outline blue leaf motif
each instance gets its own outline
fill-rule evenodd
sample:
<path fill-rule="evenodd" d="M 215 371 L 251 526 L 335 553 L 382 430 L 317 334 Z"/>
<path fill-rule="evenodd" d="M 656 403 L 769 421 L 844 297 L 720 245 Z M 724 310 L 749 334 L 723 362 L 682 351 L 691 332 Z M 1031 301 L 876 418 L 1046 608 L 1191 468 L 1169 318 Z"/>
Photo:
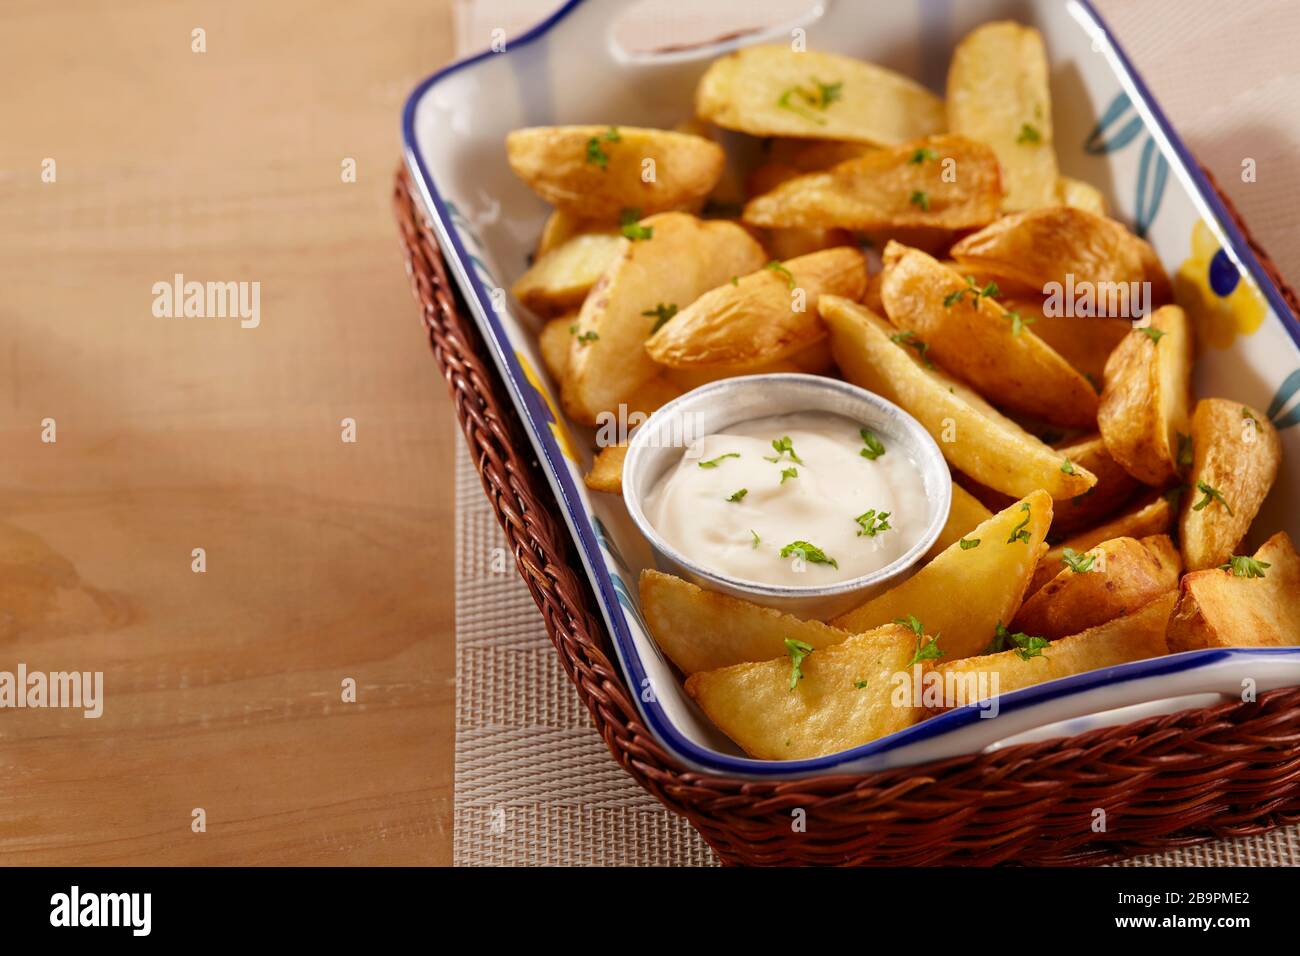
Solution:
<path fill-rule="evenodd" d="M 1288 375 L 1279 388 L 1268 408 L 1266 414 L 1276 428 L 1280 430 L 1300 423 L 1300 404 L 1284 415 L 1278 416 L 1283 408 L 1300 389 L 1300 368 Z"/>
<path fill-rule="evenodd" d="M 1137 185 L 1136 212 L 1136 232 L 1140 237 L 1145 238 L 1159 211 L 1168 177 L 1169 163 L 1152 138 L 1148 137 L 1143 148 Z"/>
<path fill-rule="evenodd" d="M 1132 105 L 1128 93 L 1120 92 L 1108 107 L 1086 140 L 1084 146 L 1085 151 L 1093 155 L 1099 155 L 1119 150 L 1131 143 L 1143 130 L 1143 121 L 1136 115 L 1109 139 L 1105 138 L 1105 133 L 1130 111 Z"/>

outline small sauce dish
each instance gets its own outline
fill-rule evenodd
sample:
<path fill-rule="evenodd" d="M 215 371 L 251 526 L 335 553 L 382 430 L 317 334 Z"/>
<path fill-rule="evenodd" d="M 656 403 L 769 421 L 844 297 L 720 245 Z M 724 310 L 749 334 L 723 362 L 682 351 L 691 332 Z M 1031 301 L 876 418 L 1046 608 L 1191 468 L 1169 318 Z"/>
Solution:
<path fill-rule="evenodd" d="M 712 590 L 806 618 L 826 620 L 851 609 L 905 579 L 938 538 L 948 518 L 952 494 L 951 473 L 935 441 L 913 416 L 881 397 L 849 383 L 817 375 L 779 373 L 724 379 L 695 389 L 660 408 L 632 434 L 623 467 L 623 496 L 630 516 L 653 550 L 658 567 Z M 844 419 L 877 435 L 891 455 L 905 457 L 912 467 L 910 477 L 923 493 L 927 514 L 908 517 L 916 537 L 904 553 L 880 569 L 836 583 L 778 584 L 746 580 L 715 568 L 669 543 L 647 516 L 653 490 L 681 463 L 688 447 L 703 438 L 755 420 L 809 413 Z M 816 582 L 816 569 L 808 568 L 809 581 Z"/>

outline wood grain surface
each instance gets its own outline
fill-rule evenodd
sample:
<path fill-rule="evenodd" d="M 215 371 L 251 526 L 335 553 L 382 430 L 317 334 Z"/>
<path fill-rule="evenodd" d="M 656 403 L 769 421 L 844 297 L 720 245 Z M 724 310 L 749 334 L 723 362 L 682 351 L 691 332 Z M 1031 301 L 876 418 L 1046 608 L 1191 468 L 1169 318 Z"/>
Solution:
<path fill-rule="evenodd" d="M 0 61 L 6 63 L 0 143 L 0 669 L 104 671 L 104 715 L 96 721 L 69 710 L 0 710 L 0 864 L 448 863 L 450 858 L 453 680 L 451 467 L 455 424 L 411 302 L 388 206 L 402 100 L 415 82 L 452 55 L 447 2 L 121 2 L 10 0 L 0 11 Z M 152 286 L 179 273 L 188 280 L 261 283 L 260 326 L 243 329 L 236 318 L 156 318 Z M 55 419 L 57 442 L 42 442 L 42 420 Z M 356 443 L 342 441 L 342 419 L 356 420 Z M 206 572 L 192 571 L 193 548 L 206 549 Z M 357 682 L 357 702 L 343 702 L 344 679 Z M 193 29 L 205 30 L 206 52 L 193 52 Z M 206 833 L 192 830 L 194 809 L 205 811 Z M 342 181 L 346 160 L 356 161 L 356 183 Z M 53 158 L 56 181 L 42 181 Z"/>

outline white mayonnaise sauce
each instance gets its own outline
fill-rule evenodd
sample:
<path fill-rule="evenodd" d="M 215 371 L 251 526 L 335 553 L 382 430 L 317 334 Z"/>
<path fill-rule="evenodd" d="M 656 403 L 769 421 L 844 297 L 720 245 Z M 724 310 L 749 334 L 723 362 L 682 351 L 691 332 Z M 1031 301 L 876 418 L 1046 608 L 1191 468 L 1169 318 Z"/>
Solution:
<path fill-rule="evenodd" d="M 929 508 L 918 467 L 887 434 L 873 435 L 885 451 L 872 460 L 862 454 L 869 446 L 856 422 L 833 414 L 808 412 L 745 421 L 692 443 L 676 466 L 668 470 L 646 497 L 645 512 L 649 521 L 673 549 L 706 569 L 748 582 L 817 587 L 852 579 L 885 567 L 906 553 L 925 530 Z M 880 531 L 884 511 L 888 528 Z"/>

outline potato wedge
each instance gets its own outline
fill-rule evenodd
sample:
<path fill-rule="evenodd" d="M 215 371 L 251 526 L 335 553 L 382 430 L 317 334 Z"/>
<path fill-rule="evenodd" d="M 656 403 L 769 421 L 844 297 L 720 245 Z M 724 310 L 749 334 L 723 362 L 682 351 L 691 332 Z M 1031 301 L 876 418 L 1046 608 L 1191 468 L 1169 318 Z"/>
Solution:
<path fill-rule="evenodd" d="M 1257 564 L 1252 570 L 1243 565 L 1228 570 L 1208 569 L 1190 572 L 1182 580 L 1177 604 L 1169 623 L 1168 638 L 1171 652 L 1220 647 L 1268 647 L 1300 645 L 1300 558 L 1288 535 L 1280 532 L 1269 539 L 1253 556 Z"/>
<path fill-rule="evenodd" d="M 1105 365 L 1110 355 L 1132 328 L 1130 320 L 1121 318 L 1076 316 L 1051 313 L 1045 308 L 1046 300 L 1040 295 L 1031 296 L 1020 293 L 1002 296 L 998 301 L 1007 311 L 1019 314 L 1032 331 L 1086 378 L 1096 391 L 1101 391 Z"/>
<path fill-rule="evenodd" d="M 1165 534 L 1171 528 L 1175 517 L 1175 511 L 1166 497 L 1157 495 L 1143 499 L 1101 525 L 1079 533 L 1052 547 L 1045 553 L 1034 573 L 1027 593 L 1031 595 L 1059 574 L 1063 567 L 1063 560 L 1067 548 L 1079 553 L 1089 552 L 1104 541 L 1125 536 L 1143 539 L 1149 536 Z"/>
<path fill-rule="evenodd" d="M 580 307 L 592 287 L 621 251 L 622 243 L 616 235 L 592 233 L 576 235 L 539 258 L 516 282 L 512 291 L 524 305 L 541 315 L 554 315 Z"/>
<path fill-rule="evenodd" d="M 792 656 L 694 673 L 686 680 L 686 690 L 715 725 L 751 756 L 761 759 L 804 759 L 843 751 L 913 725 L 923 712 L 917 707 L 895 705 L 890 688 L 895 675 L 910 669 L 919 639 L 907 628 L 892 624 L 831 646 L 813 650 L 799 662 L 800 679 L 795 677 Z"/>
<path fill-rule="evenodd" d="M 1179 525 L 1179 538 L 1185 563 L 1190 571 L 1215 568 L 1228 561 L 1243 540 L 1275 480 L 1281 459 L 1281 446 L 1276 430 L 1269 420 L 1246 405 L 1212 397 L 1198 401 L 1191 422 L 1193 461 Z"/>
<path fill-rule="evenodd" d="M 1140 543 L 1151 552 L 1161 567 L 1161 573 L 1167 577 L 1172 577 L 1176 585 L 1182 575 L 1184 568 L 1180 552 L 1168 534 L 1147 535 L 1139 539 Z"/>
<path fill-rule="evenodd" d="M 1139 316 L 1145 295 L 1141 283 L 1150 282 L 1148 308 L 1169 302 L 1169 280 L 1150 246 L 1119 223 L 1075 207 L 1052 206 L 1006 216 L 955 244 L 950 254 L 965 267 L 1019 283 L 1026 287 L 1065 297 L 1069 289 L 1075 290 L 1075 312 L 1082 315 L 1087 282 L 1093 286 L 1093 314 L 1133 319 Z M 1099 283 L 1115 284 L 1096 288 Z"/>
<path fill-rule="evenodd" d="M 1053 642 L 1039 653 L 1026 659 L 1017 648 L 989 655 L 939 663 L 934 671 L 944 676 L 945 685 L 970 689 L 980 686 L 996 687 L 995 694 L 1003 694 L 1063 677 L 1164 655 L 1169 652 L 1164 633 L 1175 599 L 1175 592 L 1169 591 L 1127 615 Z M 977 702 L 982 696 L 967 692 L 952 702 L 957 706 Z"/>
<path fill-rule="evenodd" d="M 927 563 L 952 545 L 956 544 L 981 524 L 992 517 L 992 512 L 965 489 L 954 483 L 952 487 L 951 507 L 945 524 L 934 544 L 922 559 L 922 563 Z"/>
<path fill-rule="evenodd" d="M 670 368 L 694 368 L 727 364 L 738 365 L 776 361 L 800 352 L 828 335 L 815 306 L 822 293 L 860 299 L 868 282 L 865 258 L 856 248 L 841 247 L 774 264 L 705 293 L 666 322 L 644 345 L 653 360 Z"/>
<path fill-rule="evenodd" d="M 578 313 L 576 311 L 548 321 L 539 334 L 539 348 L 542 360 L 549 373 L 556 382 L 562 382 L 566 372 L 572 340 L 576 326 Z"/>
<path fill-rule="evenodd" d="M 912 614 L 937 642 L 946 661 L 980 653 L 993 639 L 997 625 L 1013 620 L 1037 563 L 1052 516 L 1053 502 L 1045 492 L 1037 491 L 979 525 L 967 534 L 967 548 L 956 542 L 906 581 L 831 621 L 832 625 L 855 634 Z"/>
<path fill-rule="evenodd" d="M 637 209 L 646 215 L 672 210 L 705 198 L 722 176 L 726 155 L 716 143 L 694 135 L 645 128 L 590 126 L 561 126 L 518 129 L 508 134 L 506 141 L 507 158 L 513 171 L 543 199 L 575 217 L 616 221 L 624 209 Z"/>
<path fill-rule="evenodd" d="M 856 159 L 848 160 L 826 171 L 809 173 L 789 180 L 746 203 L 742 218 L 749 225 L 766 227 L 833 227 L 864 230 L 908 228 L 964 229 L 984 226 L 996 219 L 1003 196 L 997 158 L 988 147 L 965 138 L 947 134 L 875 151 Z M 961 175 L 947 176 L 945 172 L 954 162 Z"/>
<path fill-rule="evenodd" d="M 1056 189 L 1056 204 L 1077 208 L 1102 217 L 1108 216 L 1108 208 L 1103 192 L 1086 182 L 1061 175 L 1057 180 Z"/>
<path fill-rule="evenodd" d="M 1042 38 L 1037 30 L 1008 20 L 984 24 L 967 35 L 955 48 L 948 73 L 946 110 L 949 130 L 991 146 L 1001 164 L 1006 188 L 1005 208 L 1015 211 L 1055 205 L 1058 179 L 1053 131 L 1048 66 Z"/>
<path fill-rule="evenodd" d="M 1105 369 L 1105 381 L 1098 412 L 1098 426 L 1109 453 L 1131 475 L 1149 485 L 1162 486 L 1178 475 L 1179 435 L 1188 433 L 1192 359 L 1191 327 L 1183 310 L 1176 306 L 1164 306 L 1151 316 L 1149 327 L 1133 329 L 1110 356 Z"/>
<path fill-rule="evenodd" d="M 1085 493 L 1055 505 L 1052 534 L 1072 534 L 1098 524 L 1132 498 L 1141 485 L 1111 457 L 1100 435 L 1092 435 L 1057 447 L 1061 454 L 1074 466 L 1081 466 L 1097 477 L 1097 483 Z"/>
<path fill-rule="evenodd" d="M 846 56 L 812 51 L 796 51 L 787 45 L 756 45 L 714 60 L 699 81 L 695 96 L 696 114 L 722 127 L 762 137 L 781 136 L 893 145 L 940 132 L 945 124 L 943 101 L 919 84 L 892 71 Z"/>
<path fill-rule="evenodd" d="M 886 321 L 855 302 L 832 296 L 821 296 L 818 309 L 830 328 L 832 354 L 846 378 L 895 402 L 915 416 L 939 444 L 941 451 L 952 465 L 988 487 L 1020 497 L 1042 488 L 1054 498 L 1069 498 L 1087 491 L 1097 479 L 1081 466 L 1064 473 L 1062 456 L 993 408 L 973 390 L 935 368 L 927 367 L 916 346 L 906 347 L 907 339 Z"/>
<path fill-rule="evenodd" d="M 759 230 L 760 240 L 772 259 L 782 261 L 796 258 L 823 250 L 856 245 L 853 234 L 842 229 L 791 228 Z"/>
<path fill-rule="evenodd" d="M 576 236 L 590 234 L 604 234 L 615 236 L 619 234 L 619 226 L 615 221 L 584 219 L 557 209 L 552 211 L 545 221 L 535 254 L 535 259 L 539 259 Z"/>
<path fill-rule="evenodd" d="M 1178 585 L 1178 570 L 1162 562 L 1159 556 L 1134 538 L 1122 537 L 1103 542 L 1076 561 L 1079 571 L 1065 566 L 1057 576 L 1024 601 L 1011 626 L 1013 630 L 1053 640 L 1083 631 L 1132 612 L 1162 594 L 1175 590 Z"/>
<path fill-rule="evenodd" d="M 874 151 L 878 147 L 858 142 L 793 138 L 775 138 L 770 141 L 768 152 L 768 162 L 793 169 L 794 175 L 828 169 L 845 161 L 862 157 Z M 767 192 L 770 187 L 758 191 Z"/>
<path fill-rule="evenodd" d="M 628 446 L 626 442 L 601 448 L 594 457 L 592 467 L 584 477 L 584 483 L 590 490 L 613 494 L 621 494 L 623 465 Z"/>
<path fill-rule="evenodd" d="M 1013 318 L 997 301 L 926 253 L 891 242 L 884 251 L 881 296 L 888 317 L 899 330 L 911 333 L 929 345 L 929 353 L 943 367 L 972 385 L 983 395 L 997 401 L 1000 406 L 1070 427 L 1091 428 L 1096 420 L 1098 395 L 1090 383 L 1028 327 L 1013 322 Z"/>
<path fill-rule="evenodd" d="M 829 375 L 835 370 L 827 339 L 821 339 L 789 357 L 765 363 L 720 364 L 685 368 L 663 368 L 663 377 L 684 391 L 715 381 L 735 376 L 787 372 Z"/>
<path fill-rule="evenodd" d="M 601 411 L 614 412 L 636 389 L 659 375 L 660 368 L 643 349 L 657 318 L 659 304 L 682 306 L 733 277 L 756 271 L 766 260 L 762 247 L 740 227 L 727 221 L 704 221 L 685 213 L 663 213 L 641 221 L 653 231 L 651 238 L 635 241 L 619 238 L 623 249 L 583 303 L 562 389 L 563 406 L 573 419 L 592 425 Z"/>
<path fill-rule="evenodd" d="M 817 621 L 805 621 L 788 614 L 704 589 L 672 575 L 644 569 L 639 584 L 641 611 L 658 646 L 685 675 L 714 670 L 742 663 L 772 660 L 786 656 L 785 639 L 801 641 L 818 650 L 840 643 L 850 637 L 850 633 Z"/>

